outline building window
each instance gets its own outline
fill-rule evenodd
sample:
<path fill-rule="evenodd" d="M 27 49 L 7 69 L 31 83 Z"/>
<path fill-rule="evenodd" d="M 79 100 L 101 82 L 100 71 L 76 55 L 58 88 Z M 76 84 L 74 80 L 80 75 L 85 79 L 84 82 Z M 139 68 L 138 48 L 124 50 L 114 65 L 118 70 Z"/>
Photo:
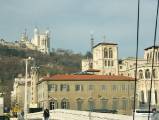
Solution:
<path fill-rule="evenodd" d="M 95 109 L 95 104 L 93 99 L 91 98 L 89 98 L 88 103 L 88 110 L 90 110 L 90 111 L 94 109 Z"/>
<path fill-rule="evenodd" d="M 111 66 L 114 66 L 114 61 L 111 61 Z"/>
<path fill-rule="evenodd" d="M 147 64 L 149 61 L 149 53 L 147 53 Z"/>
<path fill-rule="evenodd" d="M 113 91 L 117 91 L 117 85 L 112 85 L 112 89 Z"/>
<path fill-rule="evenodd" d="M 103 99 L 100 100 L 101 104 L 101 109 L 108 109 L 107 106 L 108 100 L 103 98 Z"/>
<path fill-rule="evenodd" d="M 68 100 L 64 98 L 61 102 L 61 108 L 64 109 L 69 109 L 69 101 Z"/>
<path fill-rule="evenodd" d="M 89 69 L 90 67 L 92 70 L 93 66 L 93 63 L 90 63 L 89 65 Z"/>
<path fill-rule="evenodd" d="M 141 103 L 144 104 L 145 103 L 144 96 L 144 91 L 141 91 Z"/>
<path fill-rule="evenodd" d="M 121 69 L 122 69 L 122 66 L 118 67 Z"/>
<path fill-rule="evenodd" d="M 121 87 L 122 91 L 125 91 L 126 89 L 126 88 L 125 84 L 122 84 Z"/>
<path fill-rule="evenodd" d="M 82 108 L 83 100 L 80 98 L 78 98 L 77 101 L 77 110 L 82 110 Z"/>
<path fill-rule="evenodd" d="M 153 78 L 157 78 L 157 74 L 156 69 L 153 69 L 152 76 L 153 74 Z"/>
<path fill-rule="evenodd" d="M 104 48 L 104 58 L 108 58 L 108 52 L 107 48 Z"/>
<path fill-rule="evenodd" d="M 105 66 L 107 66 L 108 62 L 107 64 L 107 60 L 105 60 Z"/>
<path fill-rule="evenodd" d="M 75 85 L 75 91 L 83 91 L 83 85 Z"/>
<path fill-rule="evenodd" d="M 150 101 L 150 96 L 151 98 L 150 94 L 150 90 L 148 90 L 148 98 L 147 99 L 149 103 Z"/>
<path fill-rule="evenodd" d="M 139 70 L 139 79 L 143 79 L 143 71 L 141 70 Z"/>
<path fill-rule="evenodd" d="M 146 69 L 145 74 L 145 78 L 148 79 L 150 78 L 150 73 L 149 69 Z"/>
<path fill-rule="evenodd" d="M 57 91 L 57 85 L 55 84 L 48 84 L 48 91 L 54 92 Z"/>
<path fill-rule="evenodd" d="M 101 85 L 101 89 L 102 91 L 106 91 L 106 85 Z"/>
<path fill-rule="evenodd" d="M 128 105 L 128 100 L 127 99 L 123 99 L 122 102 L 122 109 L 125 110 L 127 109 Z"/>
<path fill-rule="evenodd" d="M 63 91 L 69 91 L 69 85 L 65 84 L 61 84 L 60 86 L 60 90 Z"/>
<path fill-rule="evenodd" d="M 112 48 L 109 48 L 109 58 L 113 58 L 113 53 Z"/>
<path fill-rule="evenodd" d="M 110 63 L 111 63 L 109 59 L 108 62 L 108 66 L 112 66 L 111 65 Z"/>
<path fill-rule="evenodd" d="M 130 87 L 131 85 L 131 90 L 134 91 L 134 83 L 131 83 Z"/>
<path fill-rule="evenodd" d="M 117 98 L 113 98 L 112 105 L 112 110 L 117 110 L 118 109 L 119 101 Z"/>
<path fill-rule="evenodd" d="M 89 85 L 88 88 L 88 90 L 93 90 L 94 89 L 94 85 Z"/>
<path fill-rule="evenodd" d="M 58 108 L 58 104 L 56 100 L 55 101 L 54 99 L 50 101 L 50 110 L 57 109 Z"/>
<path fill-rule="evenodd" d="M 157 98 L 158 97 L 157 94 L 157 90 L 155 90 L 155 99 L 156 105 L 158 103 Z"/>

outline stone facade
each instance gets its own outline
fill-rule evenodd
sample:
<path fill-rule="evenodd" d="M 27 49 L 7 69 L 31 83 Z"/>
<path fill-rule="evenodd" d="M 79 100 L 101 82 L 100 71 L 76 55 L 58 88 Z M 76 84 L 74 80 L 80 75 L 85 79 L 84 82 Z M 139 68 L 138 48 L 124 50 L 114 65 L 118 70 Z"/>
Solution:
<path fill-rule="evenodd" d="M 55 76 L 46 77 L 42 78 L 38 83 L 38 101 L 39 107 L 53 109 L 62 109 L 83 110 L 96 110 L 94 109 L 103 110 L 117 110 L 117 113 L 122 114 L 131 114 L 132 112 L 132 106 L 134 86 L 134 79 L 129 77 L 119 76 L 94 75 L 53 75 Z"/>
<path fill-rule="evenodd" d="M 82 62 L 82 71 L 86 71 L 87 68 L 91 68 L 90 64 L 91 65 L 93 66 L 92 68 L 100 71 L 101 72 L 96 72 L 96 74 L 101 75 L 118 75 L 118 48 L 117 44 L 113 43 L 100 43 L 96 45 L 93 48 L 93 58 L 91 59 L 83 59 Z"/>
<path fill-rule="evenodd" d="M 13 87 L 13 91 L 11 93 L 11 101 L 12 99 L 11 103 L 11 107 L 14 108 L 15 106 L 19 108 L 21 109 L 19 110 L 23 110 L 24 106 L 24 102 L 25 96 L 24 98 L 25 88 L 25 77 L 20 76 L 16 78 L 15 78 Z M 28 83 L 27 94 L 28 92 L 27 96 L 28 106 L 29 108 L 29 104 L 31 101 L 31 95 L 30 97 L 31 93 L 30 84 L 31 78 L 28 78 Z"/>
<path fill-rule="evenodd" d="M 32 39 L 31 41 L 29 40 L 27 35 L 25 34 L 27 33 L 23 33 L 19 42 L 19 45 L 20 43 L 22 47 L 26 47 L 30 49 L 39 51 L 45 54 L 49 54 L 50 50 L 50 33 L 47 29 L 44 33 L 40 33 L 39 29 L 37 28 L 34 29 L 34 34 Z"/>

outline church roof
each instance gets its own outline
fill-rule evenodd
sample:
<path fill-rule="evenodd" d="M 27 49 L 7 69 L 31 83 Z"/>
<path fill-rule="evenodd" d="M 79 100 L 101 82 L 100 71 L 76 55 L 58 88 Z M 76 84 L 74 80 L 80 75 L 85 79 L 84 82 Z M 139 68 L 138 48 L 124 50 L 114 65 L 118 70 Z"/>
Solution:
<path fill-rule="evenodd" d="M 145 50 L 146 50 L 154 48 L 154 46 L 151 46 L 144 49 Z M 155 46 L 155 48 L 159 48 L 159 46 Z"/>
<path fill-rule="evenodd" d="M 93 46 L 93 48 L 94 48 L 100 45 L 119 45 L 116 43 L 109 43 L 104 42 L 100 43 L 96 44 L 98 45 Z"/>

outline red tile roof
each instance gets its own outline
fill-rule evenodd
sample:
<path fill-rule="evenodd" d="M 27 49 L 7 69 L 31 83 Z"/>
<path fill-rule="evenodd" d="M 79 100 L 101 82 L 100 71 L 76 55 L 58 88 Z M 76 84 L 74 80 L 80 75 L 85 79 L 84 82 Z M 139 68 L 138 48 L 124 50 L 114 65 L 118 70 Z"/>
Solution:
<path fill-rule="evenodd" d="M 86 70 L 86 72 L 100 72 L 100 70 L 94 69 L 90 69 Z"/>
<path fill-rule="evenodd" d="M 100 75 L 53 75 L 49 77 L 43 77 L 41 80 L 47 81 L 45 80 L 54 81 L 94 81 L 98 80 L 103 81 L 132 81 L 135 79 L 130 77 L 124 76 L 116 76 Z"/>

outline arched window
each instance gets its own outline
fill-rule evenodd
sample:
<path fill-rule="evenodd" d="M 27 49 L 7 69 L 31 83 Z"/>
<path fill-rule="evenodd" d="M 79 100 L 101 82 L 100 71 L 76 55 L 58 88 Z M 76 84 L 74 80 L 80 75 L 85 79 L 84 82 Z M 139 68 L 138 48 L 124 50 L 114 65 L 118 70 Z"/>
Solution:
<path fill-rule="evenodd" d="M 82 108 L 83 100 L 80 98 L 78 98 L 77 101 L 77 110 L 82 110 Z"/>
<path fill-rule="evenodd" d="M 109 58 L 113 58 L 113 53 L 112 48 L 109 48 Z"/>
<path fill-rule="evenodd" d="M 106 48 L 104 48 L 104 58 L 108 58 L 108 49 Z"/>
<path fill-rule="evenodd" d="M 141 70 L 139 70 L 139 79 L 143 79 L 143 71 Z"/>
<path fill-rule="evenodd" d="M 150 73 L 149 69 L 146 69 L 145 74 L 145 78 L 148 79 L 150 78 Z"/>
<path fill-rule="evenodd" d="M 101 104 L 101 109 L 109 109 L 107 108 L 108 104 L 107 106 L 108 102 L 108 99 L 103 98 L 100 100 Z"/>
<path fill-rule="evenodd" d="M 50 102 L 50 110 L 57 109 L 58 108 L 58 104 L 56 100 L 55 99 L 51 99 L 53 100 L 50 100 L 49 104 Z"/>
<path fill-rule="evenodd" d="M 61 102 L 61 108 L 64 109 L 69 109 L 69 103 L 68 99 L 66 99 L 64 98 Z"/>
<path fill-rule="evenodd" d="M 88 108 L 89 110 L 93 110 L 95 108 L 95 104 L 93 98 L 89 98 L 88 101 Z"/>

